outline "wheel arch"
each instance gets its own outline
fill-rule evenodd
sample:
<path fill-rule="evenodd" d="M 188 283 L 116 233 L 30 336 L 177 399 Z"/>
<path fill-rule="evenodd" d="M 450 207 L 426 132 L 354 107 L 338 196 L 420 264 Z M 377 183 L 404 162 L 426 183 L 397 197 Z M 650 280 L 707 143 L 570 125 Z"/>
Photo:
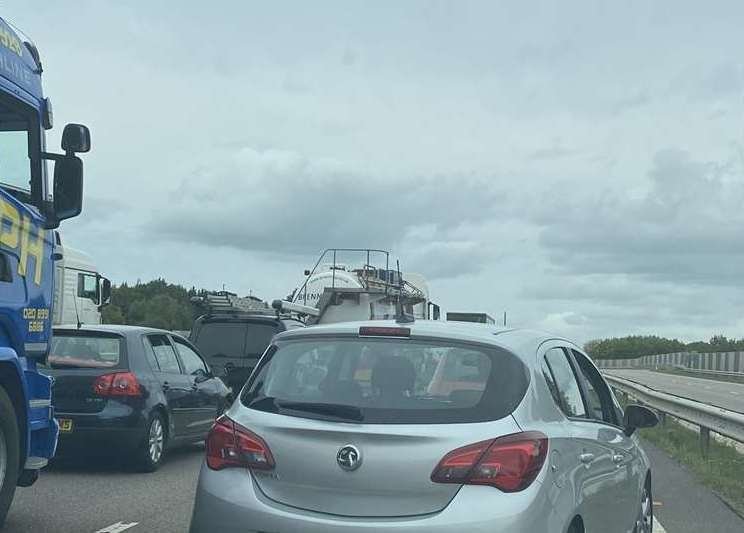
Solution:
<path fill-rule="evenodd" d="M 170 418 L 168 411 L 165 405 L 161 403 L 159 403 L 153 407 L 151 411 L 151 416 L 154 414 L 159 414 L 163 418 L 165 434 L 166 438 L 166 446 L 168 441 L 171 441 Z"/>

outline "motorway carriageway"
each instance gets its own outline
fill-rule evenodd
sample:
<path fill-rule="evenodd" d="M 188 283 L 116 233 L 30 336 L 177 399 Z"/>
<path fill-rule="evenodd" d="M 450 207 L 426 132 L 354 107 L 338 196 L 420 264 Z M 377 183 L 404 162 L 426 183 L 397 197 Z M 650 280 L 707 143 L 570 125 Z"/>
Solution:
<path fill-rule="evenodd" d="M 659 391 L 697 401 L 730 410 L 744 413 L 744 384 L 721 381 L 717 381 L 710 379 L 690 377 L 682 375 L 635 369 L 630 370 L 612 369 L 605 369 L 604 373 L 637 382 Z"/>
<path fill-rule="evenodd" d="M 188 531 L 198 473 L 204 454 L 203 445 L 175 451 L 168 455 L 160 470 L 152 474 L 133 473 L 124 466 L 101 461 L 83 464 L 63 463 L 45 470 L 34 487 L 18 489 L 2 533 L 35 533 L 41 532 L 70 533 L 180 533 Z M 691 474 L 663 453 L 649 445 L 645 445 L 654 473 L 654 491 L 655 511 L 659 523 L 654 532 L 679 533 L 698 533 L 703 530 L 721 533 L 743 533 L 744 521 L 707 489 L 696 483 Z"/>

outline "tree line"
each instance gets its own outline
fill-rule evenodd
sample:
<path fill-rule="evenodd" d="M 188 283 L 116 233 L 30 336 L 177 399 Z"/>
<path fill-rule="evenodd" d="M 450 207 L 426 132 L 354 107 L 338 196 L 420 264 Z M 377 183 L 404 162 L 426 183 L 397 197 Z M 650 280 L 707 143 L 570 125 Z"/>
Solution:
<path fill-rule="evenodd" d="M 181 285 L 168 283 L 163 279 L 157 279 L 144 283 L 139 281 L 132 285 L 125 283 L 112 287 L 111 303 L 102 310 L 103 323 L 139 325 L 170 330 L 190 330 L 193 322 L 203 311 L 191 302 L 193 296 L 203 296 L 209 292 L 192 286 L 189 290 Z M 685 343 L 678 340 L 655 336 L 631 336 L 593 340 L 586 343 L 584 348 L 591 357 L 597 359 L 627 359 L 649 355 L 690 351 L 701 352 L 744 351 L 744 339 L 729 339 L 722 335 L 715 335 L 708 342 L 700 341 Z"/>
<path fill-rule="evenodd" d="M 697 352 L 701 353 L 739 351 L 744 351 L 744 339 L 729 339 L 723 335 L 715 335 L 708 341 L 698 341 L 687 343 L 682 342 L 676 339 L 672 339 L 655 336 L 628 336 L 624 337 L 593 340 L 586 343 L 584 347 L 588 354 L 595 359 L 629 359 L 649 355 L 682 352 Z"/>
<path fill-rule="evenodd" d="M 202 289 L 198 290 L 194 287 L 187 289 L 181 285 L 168 283 L 163 279 L 157 279 L 144 283 L 138 282 L 132 286 L 125 282 L 118 286 L 112 286 L 111 297 L 111 303 L 102 309 L 102 322 L 110 324 L 119 324 L 138 325 L 170 330 L 190 330 L 194 319 L 203 312 L 190 302 L 192 297 L 205 295 L 207 291 Z"/>

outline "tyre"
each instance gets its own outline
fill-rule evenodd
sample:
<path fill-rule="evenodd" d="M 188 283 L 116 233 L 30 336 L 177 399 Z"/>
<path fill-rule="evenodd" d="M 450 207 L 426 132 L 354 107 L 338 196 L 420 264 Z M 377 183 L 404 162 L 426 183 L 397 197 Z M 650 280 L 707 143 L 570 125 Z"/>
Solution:
<path fill-rule="evenodd" d="M 653 529 L 653 523 L 654 519 L 653 512 L 653 503 L 650 477 L 644 485 L 641 495 L 640 507 L 638 516 L 636 520 L 635 533 L 652 533 Z"/>
<path fill-rule="evenodd" d="M 15 492 L 19 471 L 19 457 L 20 453 L 19 446 L 19 432 L 16 412 L 10 399 L 5 390 L 0 386 L 0 527 L 4 523 L 7 513 Z"/>
<path fill-rule="evenodd" d="M 139 470 L 143 472 L 152 472 L 156 471 L 162 462 L 163 457 L 165 453 L 167 438 L 166 426 L 162 415 L 156 412 L 152 414 L 149 420 L 143 441 L 137 452 L 136 459 L 136 465 Z"/>

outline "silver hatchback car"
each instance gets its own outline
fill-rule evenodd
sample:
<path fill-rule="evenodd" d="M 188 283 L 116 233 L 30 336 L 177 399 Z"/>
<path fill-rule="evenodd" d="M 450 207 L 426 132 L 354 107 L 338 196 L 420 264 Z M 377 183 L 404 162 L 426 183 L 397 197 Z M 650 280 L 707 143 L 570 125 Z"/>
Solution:
<path fill-rule="evenodd" d="M 656 414 L 642 406 L 628 406 L 624 414 L 607 384 L 582 350 L 569 341 L 533 331 L 497 329 L 493 326 L 421 321 L 409 324 L 376 321 L 338 324 L 287 331 L 276 336 L 234 405 L 216 422 L 208 438 L 191 525 L 191 532 L 388 532 L 427 533 L 444 532 L 535 533 L 546 532 L 651 533 L 653 524 L 650 465 L 633 430 L 656 424 Z"/>

